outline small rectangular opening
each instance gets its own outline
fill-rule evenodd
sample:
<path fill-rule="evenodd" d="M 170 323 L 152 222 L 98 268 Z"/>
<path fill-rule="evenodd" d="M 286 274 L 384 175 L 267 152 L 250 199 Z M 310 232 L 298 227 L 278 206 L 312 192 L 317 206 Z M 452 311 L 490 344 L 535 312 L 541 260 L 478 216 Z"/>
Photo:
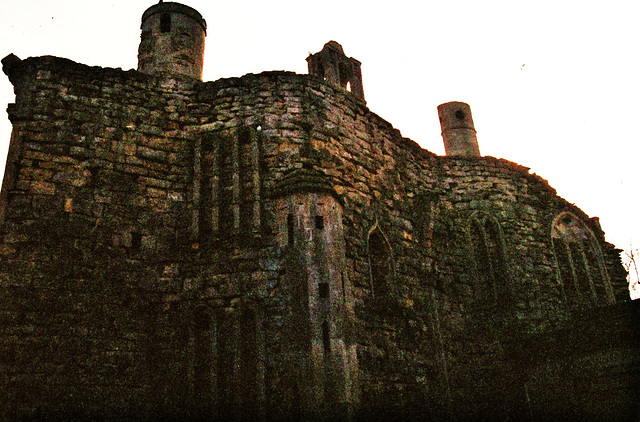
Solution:
<path fill-rule="evenodd" d="M 319 294 L 320 298 L 324 299 L 328 299 L 329 297 L 329 284 L 324 282 L 319 284 Z"/>
<path fill-rule="evenodd" d="M 316 216 L 315 217 L 315 225 L 316 229 L 320 230 L 324 229 L 324 220 L 323 216 L 318 215 Z"/>
<path fill-rule="evenodd" d="M 167 13 L 165 13 L 161 15 L 160 24 L 160 32 L 163 33 L 169 33 L 171 30 L 171 15 Z"/>
<path fill-rule="evenodd" d="M 329 353 L 331 350 L 331 345 L 329 327 L 327 321 L 323 321 L 322 326 L 322 330 L 323 344 L 325 352 L 325 353 Z"/>
<path fill-rule="evenodd" d="M 131 232 L 131 250 L 136 251 L 140 250 L 142 243 L 142 237 L 141 233 L 137 232 Z"/>
<path fill-rule="evenodd" d="M 294 219 L 293 214 L 289 213 L 287 216 L 287 225 L 288 245 L 292 245 L 294 241 Z"/>

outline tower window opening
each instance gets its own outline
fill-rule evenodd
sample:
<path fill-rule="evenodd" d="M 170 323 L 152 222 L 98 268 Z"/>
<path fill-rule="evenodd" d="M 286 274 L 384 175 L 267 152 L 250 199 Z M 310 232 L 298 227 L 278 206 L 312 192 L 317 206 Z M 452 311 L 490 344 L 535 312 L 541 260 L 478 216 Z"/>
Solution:
<path fill-rule="evenodd" d="M 320 298 L 324 299 L 328 299 L 329 297 L 329 284 L 324 282 L 319 284 L 319 294 Z"/>
<path fill-rule="evenodd" d="M 141 233 L 137 232 L 131 232 L 131 249 L 134 251 L 139 251 L 141 247 L 142 243 L 142 237 Z"/>
<path fill-rule="evenodd" d="M 324 66 L 321 64 L 319 64 L 318 67 L 318 73 L 322 80 L 327 80 L 327 76 L 326 75 Z"/>
<path fill-rule="evenodd" d="M 461 110 L 457 110 L 455 113 L 455 115 L 456 119 L 460 120 L 464 120 L 466 116 L 465 117 L 465 113 Z"/>
<path fill-rule="evenodd" d="M 238 135 L 238 141 L 240 145 L 245 145 L 250 144 L 251 140 L 251 135 L 250 131 L 248 127 L 243 127 L 239 130 Z"/>
<path fill-rule="evenodd" d="M 331 343 L 330 338 L 329 327 L 327 321 L 323 321 L 322 326 L 322 337 L 325 353 L 329 353 L 331 349 Z"/>
<path fill-rule="evenodd" d="M 338 73 L 340 85 L 343 89 L 350 91 L 350 82 L 352 74 L 348 67 L 343 63 L 340 63 L 338 67 Z"/>
<path fill-rule="evenodd" d="M 163 13 L 161 17 L 160 22 L 160 32 L 163 33 L 169 33 L 171 30 L 171 15 L 167 13 Z"/>
<path fill-rule="evenodd" d="M 321 216 L 317 215 L 316 217 L 315 215 L 315 225 L 316 229 L 321 230 L 325 228 L 324 220 L 323 216 Z"/>

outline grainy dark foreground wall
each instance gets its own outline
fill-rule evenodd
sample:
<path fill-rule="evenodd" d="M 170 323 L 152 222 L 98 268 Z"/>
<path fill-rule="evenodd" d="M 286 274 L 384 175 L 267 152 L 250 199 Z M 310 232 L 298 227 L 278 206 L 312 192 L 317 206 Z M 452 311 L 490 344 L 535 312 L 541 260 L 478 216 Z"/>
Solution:
<path fill-rule="evenodd" d="M 590 418 L 608 420 L 638 417 L 638 303 L 630 302 L 618 250 L 606 242 L 598 221 L 556 195 L 544 180 L 517 164 L 487 156 L 437 156 L 421 148 L 367 108 L 362 97 L 318 76 L 271 72 L 204 83 L 187 76 L 90 67 L 55 57 L 20 59 L 10 55 L 2 62 L 17 94 L 8 111 L 14 128 L 0 202 L 0 410 L 3 417 L 123 418 L 150 419 L 161 416 L 247 419 L 398 418 L 428 420 Z"/>

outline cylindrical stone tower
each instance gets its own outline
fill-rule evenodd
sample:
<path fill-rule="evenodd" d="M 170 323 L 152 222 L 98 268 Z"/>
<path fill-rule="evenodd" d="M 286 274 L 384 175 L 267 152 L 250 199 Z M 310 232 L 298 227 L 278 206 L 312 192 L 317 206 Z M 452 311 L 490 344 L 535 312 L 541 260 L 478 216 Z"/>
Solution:
<path fill-rule="evenodd" d="M 198 11 L 181 3 L 161 2 L 147 9 L 142 16 L 141 31 L 141 40 L 138 55 L 138 71 L 149 74 L 160 72 L 190 76 L 202 80 L 202 74 L 204 51 L 204 44 L 206 33 L 206 22 Z"/>
<path fill-rule="evenodd" d="M 442 131 L 446 155 L 449 156 L 458 156 L 481 157 L 480 153 L 473 121 L 470 108 L 468 104 L 461 102 L 451 102 L 438 105 L 438 113 Z"/>

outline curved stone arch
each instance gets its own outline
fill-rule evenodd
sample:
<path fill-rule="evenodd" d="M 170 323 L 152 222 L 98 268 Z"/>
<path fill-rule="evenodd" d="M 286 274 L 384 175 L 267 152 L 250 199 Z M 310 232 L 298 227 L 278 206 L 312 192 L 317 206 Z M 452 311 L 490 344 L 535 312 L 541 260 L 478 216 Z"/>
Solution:
<path fill-rule="evenodd" d="M 386 295 L 393 294 L 394 288 L 395 272 L 393 248 L 387 236 L 382 229 L 380 224 L 377 219 L 367 233 L 367 255 L 369 263 L 369 277 L 371 292 L 374 297 L 382 297 Z"/>
<path fill-rule="evenodd" d="M 558 283 L 561 287 L 565 302 L 570 306 L 597 306 L 602 304 L 615 302 L 611 283 L 606 268 L 601 247 L 592 230 L 578 217 L 570 211 L 562 211 L 554 219 L 551 225 L 550 233 L 556 265 L 556 276 Z"/>
<path fill-rule="evenodd" d="M 507 262 L 505 237 L 501 225 L 494 217 L 484 212 L 474 212 L 467 220 L 466 226 L 474 267 L 478 282 L 476 290 L 478 298 L 493 303 L 505 303 L 509 301 L 510 297 L 505 300 L 504 293 L 505 289 L 511 295 L 509 283 L 510 277 Z"/>

